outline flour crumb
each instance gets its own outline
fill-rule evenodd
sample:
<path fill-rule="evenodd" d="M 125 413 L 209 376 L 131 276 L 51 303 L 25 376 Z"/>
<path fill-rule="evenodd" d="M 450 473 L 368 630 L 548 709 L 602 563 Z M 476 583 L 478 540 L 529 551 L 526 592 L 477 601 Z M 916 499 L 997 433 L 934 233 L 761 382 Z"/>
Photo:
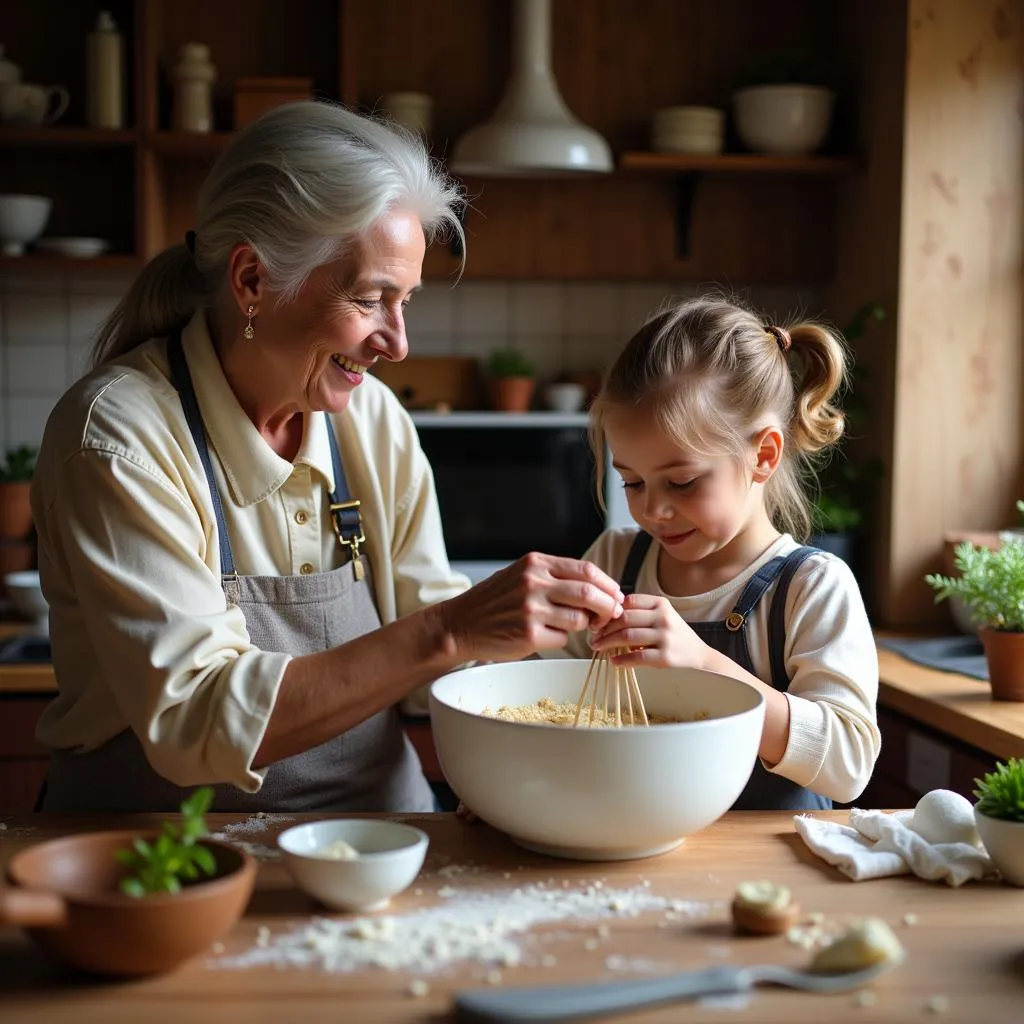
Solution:
<path fill-rule="evenodd" d="M 935 995 L 928 1000 L 927 1007 L 928 1012 L 935 1014 L 947 1013 L 950 1008 L 950 1002 L 949 998 L 943 995 Z"/>
<path fill-rule="evenodd" d="M 225 951 L 225 947 L 224 943 L 220 942 L 214 942 L 211 947 L 211 952 L 215 955 L 220 955 Z"/>
<path fill-rule="evenodd" d="M 504 872 L 502 877 L 506 880 L 510 880 L 512 876 L 510 872 Z"/>
<path fill-rule="evenodd" d="M 487 972 L 485 976 L 485 981 L 491 985 L 500 985 L 503 977 L 501 971 L 495 969 Z"/>
<path fill-rule="evenodd" d="M 853 1006 L 864 1008 L 874 1006 L 877 1002 L 877 997 L 875 993 L 869 990 L 863 990 L 856 993 L 853 1000 Z"/>
<path fill-rule="evenodd" d="M 266 948 L 269 944 L 271 936 L 270 928 L 266 926 L 259 926 L 257 930 L 256 946 L 262 948 Z"/>
<path fill-rule="evenodd" d="M 553 967 L 557 965 L 557 957 L 551 954 L 545 954 L 541 957 L 540 962 L 541 966 L 548 968 Z"/>
<path fill-rule="evenodd" d="M 584 942 L 584 949 L 588 951 L 593 951 L 599 948 L 599 944 L 598 940 L 594 939 L 589 939 Z"/>
<path fill-rule="evenodd" d="M 413 890 L 413 895 L 418 897 L 423 895 L 423 891 L 421 888 L 417 888 Z"/>
<path fill-rule="evenodd" d="M 409 984 L 407 988 L 408 995 L 415 998 L 423 998 L 429 994 L 430 988 L 427 982 L 422 979 L 413 979 Z"/>
<path fill-rule="evenodd" d="M 453 897 L 457 894 L 457 890 L 449 886 L 444 886 L 437 890 L 437 896 L 443 899 L 448 899 Z"/>
<path fill-rule="evenodd" d="M 902 921 L 905 926 L 910 927 L 916 925 L 918 921 L 918 917 L 915 913 L 909 912 L 903 915 Z"/>
<path fill-rule="evenodd" d="M 597 936 L 603 939 L 608 938 L 610 934 L 610 930 L 607 925 L 600 925 L 597 929 Z"/>

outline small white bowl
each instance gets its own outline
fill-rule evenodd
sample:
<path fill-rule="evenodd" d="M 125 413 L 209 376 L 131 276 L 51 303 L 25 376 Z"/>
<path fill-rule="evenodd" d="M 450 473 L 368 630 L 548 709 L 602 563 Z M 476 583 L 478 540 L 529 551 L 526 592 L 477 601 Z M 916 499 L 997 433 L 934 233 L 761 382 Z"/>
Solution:
<path fill-rule="evenodd" d="M 8 573 L 4 578 L 5 589 L 12 605 L 20 616 L 34 621 L 36 631 L 41 635 L 45 636 L 49 634 L 48 617 L 48 604 L 42 593 L 38 571 L 31 570 Z"/>
<path fill-rule="evenodd" d="M 295 881 L 302 889 L 331 908 L 348 911 L 372 911 L 385 907 L 391 899 L 412 884 L 423 865 L 429 841 L 424 832 L 409 825 L 378 819 L 338 819 L 313 822 L 291 827 L 279 836 L 278 844 L 283 853 L 285 862 Z M 354 859 L 331 859 L 315 855 L 316 851 L 340 840 L 346 842 L 359 853 Z"/>
<path fill-rule="evenodd" d="M 108 250 L 110 244 L 106 239 L 87 237 L 72 237 L 53 237 L 41 238 L 35 243 L 37 249 L 72 258 L 89 259 L 98 257 Z"/>
<path fill-rule="evenodd" d="M 26 245 L 33 242 L 42 234 L 50 215 L 52 204 L 50 197 L 16 194 L 2 194 L 0 198 L 0 250 L 6 256 L 19 256 L 24 255 Z"/>

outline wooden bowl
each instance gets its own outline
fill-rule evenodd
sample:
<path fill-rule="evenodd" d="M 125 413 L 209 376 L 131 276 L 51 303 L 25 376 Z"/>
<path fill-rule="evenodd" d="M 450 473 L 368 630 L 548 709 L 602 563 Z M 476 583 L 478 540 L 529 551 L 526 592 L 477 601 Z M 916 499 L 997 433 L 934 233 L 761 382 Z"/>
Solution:
<path fill-rule="evenodd" d="M 109 831 L 62 838 L 37 844 L 16 854 L 7 865 L 8 888 L 0 890 L 0 923 L 21 926 L 43 948 L 74 967 L 105 974 L 135 976 L 166 972 L 201 952 L 228 933 L 245 910 L 255 881 L 256 865 L 252 858 L 227 844 L 205 839 L 200 842 L 213 853 L 217 866 L 216 877 L 186 885 L 180 892 L 135 898 L 120 893 L 119 884 L 127 870 L 115 859 L 115 850 L 129 848 L 139 832 Z M 156 836 L 142 834 L 144 839 L 155 840 Z"/>

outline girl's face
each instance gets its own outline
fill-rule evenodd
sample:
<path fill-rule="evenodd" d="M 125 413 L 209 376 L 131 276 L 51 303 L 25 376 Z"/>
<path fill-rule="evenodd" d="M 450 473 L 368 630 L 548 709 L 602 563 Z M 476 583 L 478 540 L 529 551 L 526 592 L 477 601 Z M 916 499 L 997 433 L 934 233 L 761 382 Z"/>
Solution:
<path fill-rule="evenodd" d="M 378 359 L 401 361 L 409 351 L 404 322 L 404 309 L 419 286 L 425 247 L 424 235 L 418 218 L 406 210 L 393 210 L 381 219 L 344 258 L 316 269 L 293 302 L 275 310 L 272 300 L 265 303 L 253 327 L 265 361 L 262 369 L 295 406 L 303 410 L 339 412 L 346 407 L 353 390 L 361 384 L 365 372 Z"/>
<path fill-rule="evenodd" d="M 758 448 L 752 443 L 742 465 L 730 454 L 708 457 L 682 449 L 649 420 L 613 413 L 606 418 L 605 431 L 612 458 L 612 465 L 622 478 L 631 515 L 640 527 L 658 540 L 671 559 L 693 564 L 725 549 L 752 524 L 763 508 L 763 474 L 759 466 Z"/>

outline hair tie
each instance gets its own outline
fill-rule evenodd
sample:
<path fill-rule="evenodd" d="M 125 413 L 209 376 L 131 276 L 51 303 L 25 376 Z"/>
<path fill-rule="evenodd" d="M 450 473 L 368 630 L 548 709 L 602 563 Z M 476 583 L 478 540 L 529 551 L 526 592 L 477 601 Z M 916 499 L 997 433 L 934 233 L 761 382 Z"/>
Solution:
<path fill-rule="evenodd" d="M 792 342 L 788 331 L 784 328 L 773 325 L 768 325 L 765 329 L 767 333 L 774 337 L 781 351 L 785 354 L 790 350 Z"/>
<path fill-rule="evenodd" d="M 195 254 L 196 234 L 194 230 L 188 230 L 185 234 L 184 243 L 189 252 L 194 256 Z"/>

